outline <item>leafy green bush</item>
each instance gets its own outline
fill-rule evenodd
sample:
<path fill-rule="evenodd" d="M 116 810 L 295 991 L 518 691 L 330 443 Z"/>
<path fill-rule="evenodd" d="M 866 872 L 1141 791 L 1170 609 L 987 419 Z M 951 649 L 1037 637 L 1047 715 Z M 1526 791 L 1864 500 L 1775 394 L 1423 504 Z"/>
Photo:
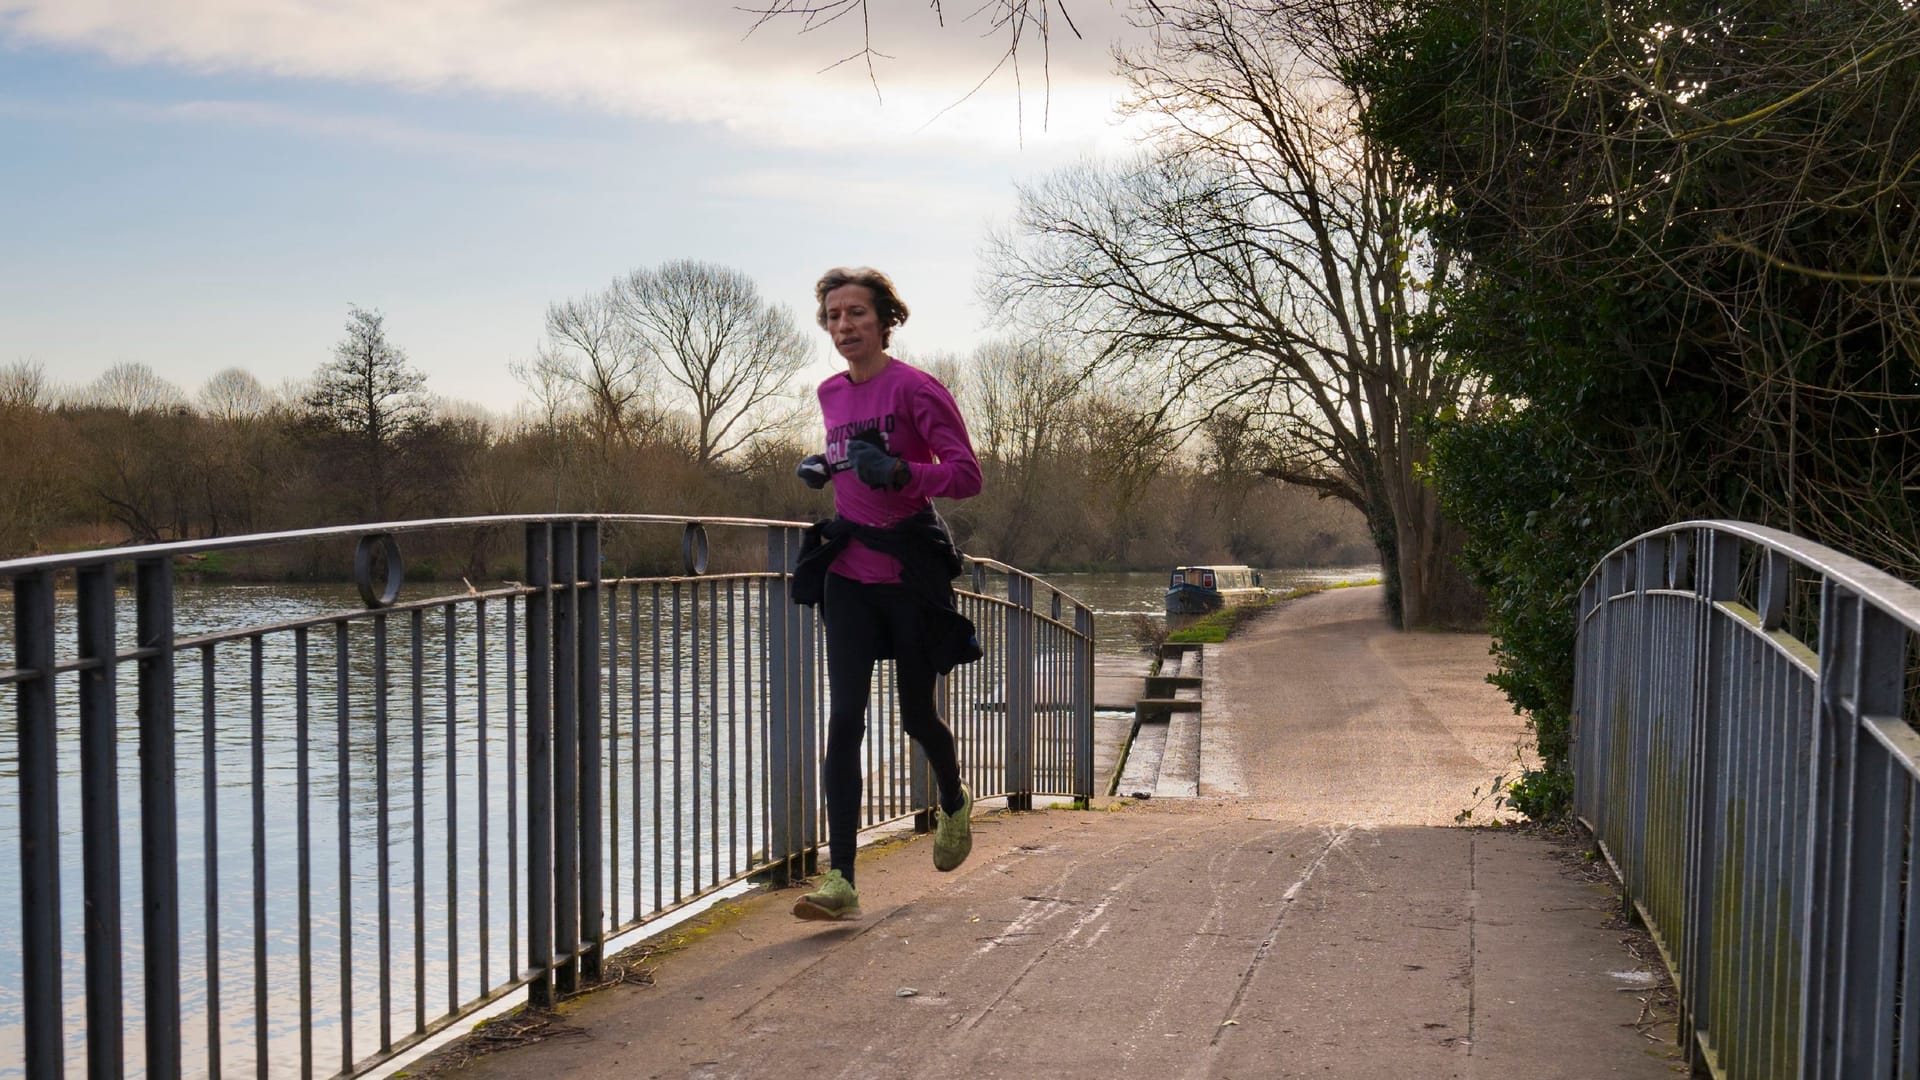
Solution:
<path fill-rule="evenodd" d="M 1531 769 L 1525 771 L 1507 786 L 1506 801 L 1509 807 L 1536 821 L 1549 821 L 1565 815 L 1571 806 L 1572 792 L 1572 774 L 1563 768 L 1551 771 Z"/>

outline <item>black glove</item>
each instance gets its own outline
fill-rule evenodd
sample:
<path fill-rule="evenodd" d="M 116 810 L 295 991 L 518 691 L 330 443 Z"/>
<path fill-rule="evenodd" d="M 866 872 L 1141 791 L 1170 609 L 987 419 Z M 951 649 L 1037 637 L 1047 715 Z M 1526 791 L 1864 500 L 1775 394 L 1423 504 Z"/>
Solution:
<path fill-rule="evenodd" d="M 897 490 L 905 484 L 909 475 L 907 464 L 902 460 L 886 453 L 878 444 L 856 438 L 848 443 L 848 458 L 852 463 L 858 479 L 872 488 Z"/>
<path fill-rule="evenodd" d="M 820 491 L 830 480 L 830 467 L 825 456 L 820 454 L 813 454 L 802 459 L 796 469 L 796 475 L 811 489 Z"/>

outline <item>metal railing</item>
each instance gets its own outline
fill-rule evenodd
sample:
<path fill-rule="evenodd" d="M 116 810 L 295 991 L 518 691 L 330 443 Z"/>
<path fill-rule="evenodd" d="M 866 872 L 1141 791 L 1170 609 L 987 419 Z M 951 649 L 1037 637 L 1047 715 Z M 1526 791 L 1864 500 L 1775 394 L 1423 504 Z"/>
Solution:
<path fill-rule="evenodd" d="M 1920 1077 L 1920 797 L 1920 736 L 1915 729 L 1913 676 L 1920 637 L 1920 590 L 1835 551 L 1765 527 L 1708 520 L 1679 524 L 1641 536 L 1613 551 L 1589 577 L 1580 596 L 1573 748 L 1577 811 L 1592 829 L 1662 951 L 1679 989 L 1682 1039 L 1716 1077 Z"/>
<path fill-rule="evenodd" d="M 0 563 L 11 588 L 11 669 L 0 668 L 0 702 L 17 718 L 13 746 L 0 739 L 0 1076 L 241 1074 L 354 1075 L 378 1066 L 501 997 L 523 989 L 536 1006 L 599 979 L 608 937 L 753 877 L 784 881 L 811 871 L 819 844 L 824 634 L 813 611 L 787 600 L 803 528 L 795 522 L 626 515 L 556 515 L 401 522 L 90 552 Z M 972 558 L 958 599 L 979 630 L 986 657 L 942 680 L 941 698 L 972 790 L 1024 810 L 1037 795 L 1092 796 L 1092 612 L 1021 570 Z M 436 530 L 507 531 L 524 541 L 523 581 L 406 601 L 398 539 Z M 346 590 L 202 588 L 179 580 L 177 564 L 257 548 L 353 544 L 358 601 Z M 863 826 L 930 816 L 932 781 L 898 725 L 889 664 L 883 664 L 870 714 Z M 683 574 L 602 578 L 608 534 L 680 529 Z M 710 529 L 739 566 L 710 569 Z"/>

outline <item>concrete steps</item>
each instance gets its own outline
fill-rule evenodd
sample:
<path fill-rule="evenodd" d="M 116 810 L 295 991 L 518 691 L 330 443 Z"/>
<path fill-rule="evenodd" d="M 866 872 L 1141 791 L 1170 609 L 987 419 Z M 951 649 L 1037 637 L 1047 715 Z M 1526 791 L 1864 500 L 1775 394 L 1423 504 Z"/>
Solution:
<path fill-rule="evenodd" d="M 1204 690 L 1203 676 L 1204 652 L 1198 645 L 1163 646 L 1159 671 L 1144 678 L 1145 696 L 1135 702 L 1134 733 L 1113 794 L 1139 798 L 1190 798 L 1198 795 Z"/>

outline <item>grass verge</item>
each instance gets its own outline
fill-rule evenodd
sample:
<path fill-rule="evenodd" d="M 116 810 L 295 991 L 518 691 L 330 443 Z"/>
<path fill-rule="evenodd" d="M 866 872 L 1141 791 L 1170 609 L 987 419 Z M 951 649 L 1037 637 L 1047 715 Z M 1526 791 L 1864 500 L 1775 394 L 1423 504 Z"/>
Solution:
<path fill-rule="evenodd" d="M 1251 603 L 1221 609 L 1202 616 L 1193 623 L 1169 633 L 1166 639 L 1168 643 L 1193 644 L 1216 644 L 1225 641 L 1243 624 L 1283 602 L 1329 590 L 1380 584 L 1378 577 L 1361 581 L 1342 582 L 1297 588 Z"/>

